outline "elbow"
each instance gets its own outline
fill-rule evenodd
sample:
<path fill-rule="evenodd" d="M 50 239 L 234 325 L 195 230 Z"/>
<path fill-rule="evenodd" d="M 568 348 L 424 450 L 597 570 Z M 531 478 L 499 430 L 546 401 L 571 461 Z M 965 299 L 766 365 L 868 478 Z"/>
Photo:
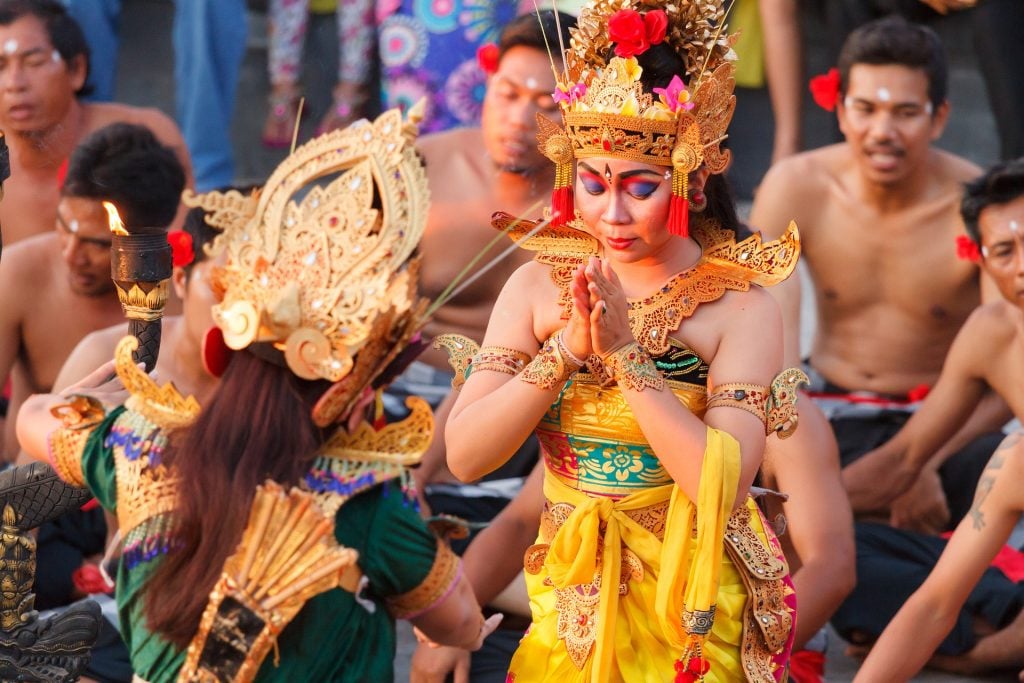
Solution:
<path fill-rule="evenodd" d="M 486 472 L 477 472 L 478 468 L 474 467 L 470 457 L 460 457 L 460 454 L 449 449 L 447 459 L 448 467 L 453 476 L 463 483 L 469 483 L 475 481 L 484 475 Z"/>

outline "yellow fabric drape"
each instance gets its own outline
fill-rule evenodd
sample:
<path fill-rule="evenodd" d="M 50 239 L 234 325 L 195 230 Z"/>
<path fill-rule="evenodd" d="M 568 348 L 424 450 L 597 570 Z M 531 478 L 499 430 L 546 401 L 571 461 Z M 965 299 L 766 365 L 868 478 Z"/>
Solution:
<path fill-rule="evenodd" d="M 681 655 L 689 639 L 680 622 L 684 610 L 707 610 L 720 601 L 719 580 L 723 565 L 732 566 L 724 557 L 724 530 L 734 503 L 740 468 L 739 445 L 730 435 L 709 428 L 696 507 L 675 484 L 655 487 L 615 500 L 604 497 L 591 497 L 566 485 L 551 476 L 545 476 L 544 493 L 550 503 L 568 502 L 575 508 L 552 538 L 540 577 L 527 577 L 532 599 L 545 588 L 534 579 L 548 578 L 556 590 L 592 583 L 599 575 L 599 598 L 595 641 L 589 666 L 589 680 L 594 683 L 618 680 L 660 680 L 672 673 L 672 661 Z M 624 630 L 618 627 L 621 573 L 624 547 L 636 554 L 650 574 L 633 583 L 627 582 L 627 591 L 637 591 L 646 602 L 647 623 L 629 623 L 629 633 L 650 632 L 638 645 L 649 650 L 641 655 L 616 646 L 616 639 Z M 626 514 L 669 501 L 665 525 L 665 543 Z M 739 617 L 745 596 L 734 568 L 728 580 L 734 595 L 721 618 L 730 623 L 729 641 L 738 645 L 741 629 Z M 658 672 L 645 672 L 641 659 L 653 657 L 656 650 L 661 653 Z M 534 680 L 514 660 L 512 669 L 516 682 Z M 738 666 L 738 646 L 730 663 Z M 521 649 L 516 658 L 532 656 Z M 644 677 L 630 679 L 628 670 Z M 536 612 L 531 630 L 538 625 Z M 547 627 L 545 639 L 554 632 Z M 690 533 L 696 524 L 696 538 Z M 710 660 L 717 655 L 706 651 Z M 558 644 L 543 643 L 552 649 Z"/>

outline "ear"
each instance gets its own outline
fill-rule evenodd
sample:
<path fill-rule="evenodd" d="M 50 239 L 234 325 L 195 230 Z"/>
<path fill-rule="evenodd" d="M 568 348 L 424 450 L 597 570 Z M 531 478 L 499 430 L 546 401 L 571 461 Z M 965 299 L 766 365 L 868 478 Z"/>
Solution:
<path fill-rule="evenodd" d="M 948 100 L 944 100 L 938 107 L 934 113 L 932 119 L 932 124 L 931 140 L 934 141 L 941 137 L 948 122 L 950 110 L 950 105 Z"/>
<path fill-rule="evenodd" d="M 72 90 L 75 92 L 79 91 L 85 84 L 87 76 L 87 57 L 83 53 L 74 57 L 71 61 L 67 62 L 67 68 L 72 84 Z"/>
<path fill-rule="evenodd" d="M 703 192 L 707 181 L 711 174 L 711 173 L 706 164 L 701 164 L 701 166 L 696 170 L 690 173 L 689 180 L 689 185 L 691 190 Z"/>
<path fill-rule="evenodd" d="M 836 106 L 836 115 L 839 129 L 844 136 L 844 138 L 848 136 L 847 127 L 847 113 L 845 103 L 845 98 L 841 95 L 838 100 Z"/>
<path fill-rule="evenodd" d="M 178 267 L 174 267 L 172 271 L 171 283 L 175 294 L 179 300 L 184 300 L 187 293 L 187 281 L 188 279 L 184 268 Z"/>

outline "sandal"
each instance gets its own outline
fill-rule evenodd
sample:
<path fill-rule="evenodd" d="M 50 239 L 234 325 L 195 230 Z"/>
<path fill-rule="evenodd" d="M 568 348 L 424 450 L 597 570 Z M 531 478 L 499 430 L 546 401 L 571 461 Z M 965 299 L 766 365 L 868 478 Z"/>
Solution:
<path fill-rule="evenodd" d="M 284 93 L 276 94 L 272 93 L 268 98 L 269 109 L 264 125 L 261 139 L 263 145 L 269 148 L 285 148 L 291 145 L 298 116 L 299 102 L 299 96 L 295 93 Z"/>
<path fill-rule="evenodd" d="M 358 86 L 341 85 L 334 93 L 332 106 L 325 114 L 314 134 L 318 136 L 334 130 L 344 128 L 363 116 L 363 110 L 369 98 L 365 90 Z"/>

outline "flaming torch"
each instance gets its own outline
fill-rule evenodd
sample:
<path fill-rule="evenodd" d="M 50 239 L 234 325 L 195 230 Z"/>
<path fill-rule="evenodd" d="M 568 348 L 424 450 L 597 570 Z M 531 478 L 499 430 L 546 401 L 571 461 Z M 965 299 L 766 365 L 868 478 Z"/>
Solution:
<path fill-rule="evenodd" d="M 161 337 L 161 322 L 169 291 L 169 282 L 172 272 L 172 253 L 164 227 L 144 227 L 126 230 L 113 203 L 104 201 L 112 236 L 111 257 L 111 272 L 122 307 L 129 324 L 129 332 L 140 341 L 134 356 L 136 362 L 144 362 L 147 372 L 152 370 L 157 361 Z"/>

